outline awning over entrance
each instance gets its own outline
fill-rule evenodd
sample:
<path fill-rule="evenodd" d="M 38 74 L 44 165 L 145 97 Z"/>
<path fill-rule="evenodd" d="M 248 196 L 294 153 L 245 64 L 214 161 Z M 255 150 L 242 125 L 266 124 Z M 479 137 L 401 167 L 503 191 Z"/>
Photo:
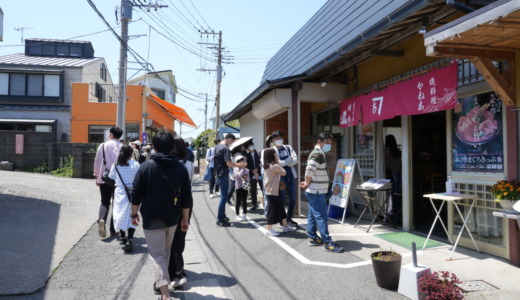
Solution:
<path fill-rule="evenodd" d="M 197 126 L 186 112 L 185 110 L 180 107 L 161 99 L 152 94 L 150 94 L 150 98 L 162 107 L 174 118 L 180 122 L 187 125 L 192 127 L 197 128 Z"/>
<path fill-rule="evenodd" d="M 458 57 L 470 59 L 490 85 L 507 105 L 514 105 L 516 101 L 513 76 L 515 51 L 520 49 L 520 0 L 501 0 L 486 6 L 454 21 L 440 27 L 426 34 L 424 41 L 428 56 Z M 507 63 L 500 72 L 493 63 L 495 61 L 503 61 Z"/>
<path fill-rule="evenodd" d="M 396 116 L 407 115 L 415 115 L 435 112 L 454 108 L 457 102 L 457 64 L 452 64 L 444 68 L 434 70 L 425 74 L 414 77 L 406 81 L 396 83 L 384 89 L 372 92 L 366 95 L 362 95 L 342 101 L 340 105 L 340 127 L 346 127 L 357 125 L 360 121 L 365 124 L 392 118 Z"/>

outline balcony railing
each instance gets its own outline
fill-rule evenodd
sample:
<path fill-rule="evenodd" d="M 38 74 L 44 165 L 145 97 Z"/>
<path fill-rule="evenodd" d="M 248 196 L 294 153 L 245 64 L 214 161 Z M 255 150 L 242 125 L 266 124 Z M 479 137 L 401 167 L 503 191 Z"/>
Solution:
<path fill-rule="evenodd" d="M 116 103 L 118 99 L 118 85 L 108 84 L 91 83 L 89 86 L 89 102 L 97 102 Z"/>

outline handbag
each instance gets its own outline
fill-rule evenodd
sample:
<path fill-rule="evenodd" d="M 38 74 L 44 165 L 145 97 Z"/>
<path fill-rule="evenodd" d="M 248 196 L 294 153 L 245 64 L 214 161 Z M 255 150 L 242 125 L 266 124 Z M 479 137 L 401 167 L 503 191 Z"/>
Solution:
<path fill-rule="evenodd" d="M 111 187 L 115 187 L 115 181 L 109 177 L 110 171 L 110 170 L 106 168 L 106 159 L 104 147 L 104 143 L 102 148 L 103 152 L 103 157 L 104 171 L 102 175 L 101 179 L 103 182 Z"/>
<path fill-rule="evenodd" d="M 280 180 L 279 183 L 279 189 L 280 191 L 284 191 L 286 190 L 286 186 L 285 182 L 284 182 Z"/>
<path fill-rule="evenodd" d="M 122 176 L 120 174 L 118 169 L 116 165 L 114 165 L 114 166 L 119 177 L 124 187 L 125 191 L 126 194 L 129 201 L 130 203 L 131 201 L 132 188 L 128 187 L 124 182 Z"/>
<path fill-rule="evenodd" d="M 203 177 L 203 181 L 208 182 L 211 180 L 212 176 L 212 172 L 210 167 L 207 167 L 205 170 Z"/>

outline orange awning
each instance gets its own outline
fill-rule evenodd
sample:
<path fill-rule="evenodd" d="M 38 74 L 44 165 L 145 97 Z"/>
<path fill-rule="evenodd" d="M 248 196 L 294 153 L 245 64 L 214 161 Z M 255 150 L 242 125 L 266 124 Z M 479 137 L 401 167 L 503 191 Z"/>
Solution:
<path fill-rule="evenodd" d="M 180 107 L 170 103 L 150 93 L 150 97 L 158 104 L 162 107 L 177 120 L 180 122 L 192 127 L 197 128 L 197 126 L 186 112 L 185 110 Z"/>

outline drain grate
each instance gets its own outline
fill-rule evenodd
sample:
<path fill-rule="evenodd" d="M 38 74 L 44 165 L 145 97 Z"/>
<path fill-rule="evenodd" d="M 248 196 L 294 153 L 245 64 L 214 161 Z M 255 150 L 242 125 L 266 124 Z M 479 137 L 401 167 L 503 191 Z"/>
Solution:
<path fill-rule="evenodd" d="M 466 292 L 482 291 L 491 290 L 497 290 L 498 288 L 482 280 L 476 280 L 472 281 L 467 281 L 463 282 L 460 284 L 458 284 L 459 287 Z"/>

